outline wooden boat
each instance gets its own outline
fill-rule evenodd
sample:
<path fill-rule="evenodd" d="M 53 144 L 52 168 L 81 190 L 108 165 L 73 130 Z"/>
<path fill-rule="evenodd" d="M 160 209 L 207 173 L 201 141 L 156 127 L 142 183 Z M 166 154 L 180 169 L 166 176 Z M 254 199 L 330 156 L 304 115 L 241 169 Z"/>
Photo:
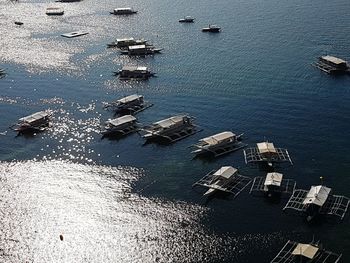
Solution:
<path fill-rule="evenodd" d="M 104 129 L 104 130 L 100 132 L 105 136 L 116 135 L 126 135 L 132 132 L 138 131 L 137 130 L 137 120 L 134 116 L 130 115 L 125 115 L 123 116 L 115 119 L 109 120 L 106 122 Z"/>
<path fill-rule="evenodd" d="M 245 147 L 246 145 L 241 142 L 241 137 L 242 139 L 243 134 L 237 135 L 229 131 L 219 133 L 199 140 L 199 142 L 191 146 L 196 149 L 191 152 L 196 155 L 205 154 L 210 154 L 216 157 Z"/>
<path fill-rule="evenodd" d="M 110 12 L 111 14 L 118 15 L 128 15 L 135 14 L 138 12 L 134 10 L 131 8 L 127 7 L 125 8 L 117 8 L 112 11 L 114 12 Z"/>
<path fill-rule="evenodd" d="M 221 28 L 219 26 L 215 25 L 209 25 L 208 27 L 204 28 L 202 28 L 202 32 L 216 32 L 214 33 L 220 32 Z"/>
<path fill-rule="evenodd" d="M 119 78 L 125 80 L 134 79 L 145 80 L 152 76 L 154 76 L 154 73 L 150 72 L 147 67 L 141 66 L 123 66 L 123 68 L 115 73 L 117 75 L 119 75 Z"/>
<path fill-rule="evenodd" d="M 51 113 L 52 112 L 46 111 L 41 111 L 19 119 L 18 123 L 15 123 L 17 124 L 11 126 L 10 128 L 17 132 L 21 133 L 28 132 L 38 132 L 46 130 L 50 125 Z"/>
<path fill-rule="evenodd" d="M 178 21 L 181 23 L 193 23 L 194 22 L 194 18 L 190 16 L 186 16 Z"/>

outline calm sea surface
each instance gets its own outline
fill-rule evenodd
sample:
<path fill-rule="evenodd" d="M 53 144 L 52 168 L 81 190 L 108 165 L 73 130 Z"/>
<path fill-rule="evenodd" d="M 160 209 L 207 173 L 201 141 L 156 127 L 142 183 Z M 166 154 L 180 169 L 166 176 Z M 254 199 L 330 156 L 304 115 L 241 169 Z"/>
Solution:
<path fill-rule="evenodd" d="M 312 184 L 319 184 L 322 175 L 326 185 L 332 187 L 336 193 L 350 196 L 350 137 L 350 76 L 331 77 L 310 66 L 321 55 L 330 54 L 350 60 L 350 4 L 348 0 L 318 1 L 256 0 L 180 1 L 160 0 L 149 1 L 131 0 L 126 3 L 140 12 L 136 16 L 118 17 L 108 14 L 112 9 L 125 6 L 125 1 L 87 0 L 76 3 L 54 3 L 47 1 L 24 1 L 14 4 L 3 0 L 0 4 L 0 68 L 5 68 L 8 75 L 0 80 L 0 262 L 235 262 L 240 263 L 269 262 L 288 239 L 307 242 L 313 238 L 321 240 L 326 248 L 343 254 L 343 262 L 350 261 L 350 233 L 349 216 L 342 223 L 319 222 L 309 225 L 302 218 L 281 212 L 287 198 L 274 204 L 263 198 L 250 196 L 246 190 L 234 200 L 229 197 L 214 198 L 208 202 L 201 197 L 202 192 L 191 188 L 192 184 L 209 171 L 224 165 L 232 165 L 250 177 L 263 176 L 265 172 L 245 166 L 242 150 L 215 160 L 192 159 L 188 146 L 205 136 L 227 130 L 245 134 L 245 142 L 252 146 L 257 142 L 267 139 L 274 142 L 276 146 L 288 148 L 295 166 L 279 170 L 287 177 L 297 180 L 298 188 L 308 189 Z M 144 125 L 183 111 L 193 115 L 204 131 L 169 146 L 147 144 L 136 134 L 117 140 L 100 139 L 99 126 L 114 114 L 103 110 L 103 103 L 134 93 L 142 94 L 155 105 L 136 116 Z M 20 117 L 48 108 L 54 112 L 53 127 L 47 132 L 30 137 L 17 137 L 8 127 Z M 118 37 L 141 37 L 163 49 L 162 54 L 146 58 L 131 58 L 119 55 L 116 49 L 106 49 L 106 44 Z M 147 66 L 159 76 L 144 82 L 121 82 L 111 72 L 127 64 Z M 61 6 L 66 10 L 63 17 L 47 17 L 44 10 L 50 6 Z M 222 26 L 221 34 L 203 34 L 200 29 L 210 23 Z M 89 35 L 73 39 L 62 38 L 59 34 L 85 29 Z M 196 17 L 194 24 L 181 24 L 176 21 L 185 15 Z M 13 21 L 22 21 L 24 26 L 16 26 Z"/>

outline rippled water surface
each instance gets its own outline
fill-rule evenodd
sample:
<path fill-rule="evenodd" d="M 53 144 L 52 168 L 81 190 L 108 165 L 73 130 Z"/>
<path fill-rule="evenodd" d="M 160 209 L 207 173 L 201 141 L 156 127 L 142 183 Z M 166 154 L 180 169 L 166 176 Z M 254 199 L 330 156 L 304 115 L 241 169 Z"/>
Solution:
<path fill-rule="evenodd" d="M 309 225 L 302 218 L 281 212 L 286 198 L 274 204 L 262 198 L 249 196 L 246 190 L 234 200 L 228 196 L 220 196 L 209 201 L 202 198 L 200 190 L 192 189 L 191 185 L 209 171 L 224 165 L 236 166 L 247 176 L 263 176 L 264 172 L 245 166 L 241 151 L 213 160 L 192 159 L 188 147 L 202 137 L 226 130 L 245 133 L 245 142 L 251 145 L 266 138 L 289 150 L 295 166 L 281 169 L 286 178 L 295 178 L 299 188 L 309 188 L 311 184 L 318 184 L 322 175 L 326 185 L 334 188 L 335 193 L 350 196 L 350 157 L 348 153 L 350 122 L 350 76 L 331 77 L 310 66 L 319 55 L 330 54 L 350 60 L 349 0 L 321 1 L 235 1 L 222 0 L 216 1 L 150 1 L 130 0 L 127 4 L 140 12 L 136 16 L 118 17 L 108 14 L 113 8 L 124 6 L 124 2 L 86 0 L 75 3 L 59 3 L 23 0 L 16 4 L 0 1 L 0 68 L 6 69 L 7 75 L 0 79 L 0 212 L 0 262 L 258 262 L 269 262 L 288 239 L 307 241 L 319 238 L 327 248 L 343 254 L 343 263 L 350 259 L 350 237 L 349 216 L 341 223 L 322 221 Z M 102 125 L 114 113 L 103 110 L 103 103 L 134 93 L 143 94 L 154 106 L 137 115 L 139 122 L 147 124 L 180 112 L 189 112 L 204 131 L 171 145 L 145 144 L 137 133 L 121 139 L 102 139 L 99 133 Z M 130 58 L 105 45 L 118 37 L 140 37 L 163 49 L 162 54 L 145 58 Z M 29 136 L 17 136 L 8 127 L 21 117 L 43 109 L 50 109 L 53 113 L 52 127 L 46 132 Z M 125 64 L 149 66 L 159 76 L 144 82 L 120 81 L 111 74 Z M 59 5 L 66 13 L 61 17 L 45 16 L 46 7 Z M 221 34 L 205 34 L 199 30 L 210 23 L 223 27 Z M 71 39 L 62 38 L 59 34 L 85 29 L 89 35 Z M 176 21 L 185 15 L 195 16 L 194 24 L 181 24 Z M 16 26 L 13 21 L 23 21 L 23 26 Z"/>

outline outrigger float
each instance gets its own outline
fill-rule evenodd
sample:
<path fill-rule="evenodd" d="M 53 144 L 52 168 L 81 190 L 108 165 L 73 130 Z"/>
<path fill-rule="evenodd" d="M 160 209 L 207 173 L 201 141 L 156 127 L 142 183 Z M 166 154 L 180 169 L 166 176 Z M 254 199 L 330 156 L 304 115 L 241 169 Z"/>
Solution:
<path fill-rule="evenodd" d="M 138 12 L 129 7 L 125 7 L 127 8 L 117 8 L 113 10 L 113 11 L 109 13 L 115 15 L 130 15 L 135 14 Z"/>
<path fill-rule="evenodd" d="M 48 128 L 50 127 L 50 123 L 51 117 L 52 115 L 50 111 L 41 111 L 19 119 L 18 123 L 15 124 L 10 127 L 13 130 L 19 133 L 34 132 L 40 132 L 44 131 Z"/>
<path fill-rule="evenodd" d="M 155 74 L 148 70 L 148 68 L 143 66 L 123 66 L 121 70 L 114 72 L 115 75 L 118 75 L 121 80 L 128 80 L 132 79 L 145 80 L 155 75 Z"/>
<path fill-rule="evenodd" d="M 296 181 L 291 179 L 285 179 L 283 178 L 283 174 L 275 172 L 271 172 L 273 173 L 267 173 L 266 177 L 255 177 L 252 184 L 250 191 L 250 193 L 255 192 L 260 192 L 264 193 L 269 197 L 270 197 L 283 194 L 291 194 L 294 192 L 296 185 Z"/>
<path fill-rule="evenodd" d="M 273 164 L 278 163 L 286 163 L 284 162 L 290 163 L 292 166 L 293 164 L 287 149 L 279 148 L 275 148 L 274 144 L 266 141 L 266 142 L 257 143 L 257 147 L 248 148 L 243 151 L 246 164 L 255 163 L 255 164 L 262 163 L 266 163 L 270 166 L 273 166 Z"/>
<path fill-rule="evenodd" d="M 148 126 L 146 126 L 141 129 L 143 133 L 142 136 L 144 139 L 149 140 L 163 139 L 171 143 L 181 140 L 200 131 L 198 130 L 198 126 L 194 124 L 194 118 L 186 114 L 180 114 L 182 115 L 177 115 L 154 123 Z"/>
<path fill-rule="evenodd" d="M 283 210 L 290 209 L 305 213 L 307 217 L 307 221 L 310 221 L 318 215 L 330 215 L 339 217 L 341 221 L 344 217 L 349 207 L 350 199 L 344 196 L 336 195 L 332 195 L 332 189 L 322 185 L 312 186 L 309 191 L 300 189 L 295 190 Z"/>
<path fill-rule="evenodd" d="M 158 49 L 153 46 L 149 45 L 131 45 L 133 46 L 128 46 L 126 50 L 121 50 L 121 53 L 125 55 L 134 56 L 140 56 L 151 55 L 155 54 L 160 53 L 162 49 Z"/>
<path fill-rule="evenodd" d="M 123 136 L 129 134 L 138 130 L 137 120 L 134 116 L 130 115 L 125 115 L 116 119 L 108 120 L 105 124 L 104 130 L 100 131 L 103 136 L 109 136 L 116 135 Z"/>
<path fill-rule="evenodd" d="M 289 240 L 280 251 L 277 255 L 270 263 L 293 263 L 293 262 L 297 263 L 301 262 L 318 263 L 338 263 L 343 255 L 341 254 L 337 254 L 333 252 L 327 250 L 323 248 L 319 241 L 315 242 L 313 241 L 307 244 L 295 242 Z"/>
<path fill-rule="evenodd" d="M 229 131 L 224 132 L 220 133 L 201 139 L 200 139 L 198 143 L 190 147 L 197 148 L 190 153 L 197 155 L 210 154 L 216 157 L 235 151 L 248 145 L 242 143 L 241 140 L 243 134 L 237 135 Z"/>
<path fill-rule="evenodd" d="M 250 178 L 246 176 L 240 175 L 238 169 L 230 166 L 224 166 L 217 170 L 218 171 L 213 170 L 206 175 L 201 179 L 195 183 L 194 183 L 192 187 L 199 186 L 205 187 L 209 189 L 202 196 L 208 196 L 212 195 L 217 192 L 224 192 L 229 193 L 234 195 L 234 199 L 237 196 L 250 184 L 251 180 Z"/>
<path fill-rule="evenodd" d="M 148 102 L 144 100 L 144 96 L 142 95 L 141 95 L 134 94 L 129 96 L 122 98 L 110 103 L 106 103 L 104 106 L 105 109 L 110 109 L 114 111 L 119 114 L 136 114 L 144 110 L 153 106 L 153 104 Z"/>
<path fill-rule="evenodd" d="M 129 47 L 129 46 L 138 45 L 146 45 L 147 41 L 147 40 L 140 39 L 128 38 L 125 38 L 121 39 L 115 39 L 117 40 L 111 43 L 107 44 L 107 47 L 111 47 L 109 48 L 116 47 L 121 49 L 125 49 Z"/>
<path fill-rule="evenodd" d="M 328 74 L 346 73 L 350 73 L 350 67 L 348 63 L 344 60 L 333 56 L 325 55 L 327 56 L 323 56 L 319 57 L 319 61 L 315 63 L 314 62 L 314 66 L 327 73 Z"/>

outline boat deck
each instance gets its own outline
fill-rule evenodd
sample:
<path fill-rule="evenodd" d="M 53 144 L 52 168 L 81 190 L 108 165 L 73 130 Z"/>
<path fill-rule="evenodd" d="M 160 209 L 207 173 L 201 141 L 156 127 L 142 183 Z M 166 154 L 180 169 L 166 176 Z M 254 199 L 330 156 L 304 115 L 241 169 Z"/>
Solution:
<path fill-rule="evenodd" d="M 220 191 L 225 192 L 232 194 L 233 194 L 233 198 L 234 198 L 240 194 L 250 183 L 251 182 L 251 178 L 238 174 L 236 174 L 234 179 L 232 180 L 226 185 L 222 187 L 215 187 L 215 189 Z M 213 170 L 206 175 L 198 181 L 192 185 L 192 187 L 199 186 L 207 187 L 208 188 L 212 188 L 211 185 L 212 184 L 218 179 L 218 175 L 214 175 L 215 171 Z"/>

